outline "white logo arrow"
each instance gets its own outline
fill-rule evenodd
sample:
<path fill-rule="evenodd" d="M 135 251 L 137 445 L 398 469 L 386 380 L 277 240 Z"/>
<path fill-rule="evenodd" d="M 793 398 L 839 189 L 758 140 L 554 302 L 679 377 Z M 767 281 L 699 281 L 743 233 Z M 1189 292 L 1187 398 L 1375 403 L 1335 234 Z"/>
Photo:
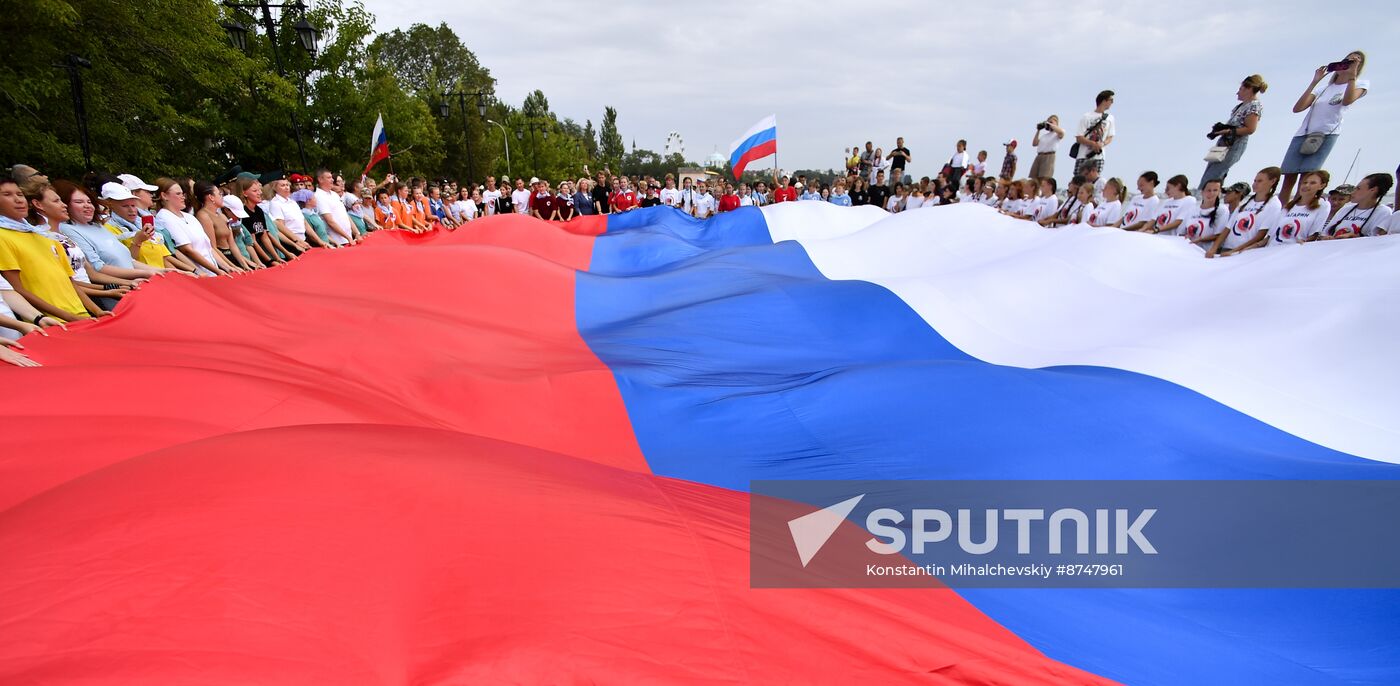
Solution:
<path fill-rule="evenodd" d="M 863 498 L 863 494 L 789 521 L 788 525 L 800 558 L 802 566 L 806 567 L 810 561 L 825 544 Z"/>

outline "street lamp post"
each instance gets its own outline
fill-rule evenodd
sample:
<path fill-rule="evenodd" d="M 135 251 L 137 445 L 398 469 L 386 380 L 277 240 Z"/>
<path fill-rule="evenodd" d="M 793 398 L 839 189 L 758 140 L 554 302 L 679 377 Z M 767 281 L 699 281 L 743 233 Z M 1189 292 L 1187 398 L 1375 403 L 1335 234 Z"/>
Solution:
<path fill-rule="evenodd" d="M 474 176 L 474 172 L 470 147 L 467 109 L 466 105 L 469 99 L 475 99 L 477 103 L 477 112 L 484 121 L 486 112 L 485 93 L 481 91 L 470 93 L 457 91 L 443 93 L 440 108 L 440 115 L 444 118 L 450 116 L 450 97 L 456 97 L 461 111 L 467 160 L 467 179 L 468 183 Z"/>
<path fill-rule="evenodd" d="M 508 135 L 504 126 L 493 120 L 488 119 L 486 123 L 494 125 L 500 129 L 502 133 L 505 152 L 508 168 L 508 175 L 512 175 L 510 157 Z"/>
<path fill-rule="evenodd" d="M 287 76 L 280 54 L 277 39 L 277 26 L 272 17 L 271 9 L 276 8 L 294 10 L 302 15 L 293 27 L 297 34 L 298 42 L 305 51 L 312 56 L 316 54 L 321 31 L 305 19 L 306 4 L 298 0 L 288 3 L 273 4 L 265 0 L 254 2 L 237 2 L 226 0 L 222 4 L 228 8 L 238 10 L 261 10 L 263 27 L 270 39 L 275 64 L 279 74 L 283 79 Z M 222 23 L 232 46 L 244 53 L 248 53 L 248 39 L 249 29 L 236 21 Z M 309 171 L 298 115 L 294 109 L 292 113 L 292 121 L 303 173 Z"/>
<path fill-rule="evenodd" d="M 85 68 L 91 68 L 91 62 L 87 59 L 71 53 L 66 55 L 64 61 L 53 66 L 64 69 L 69 73 L 73 105 L 78 131 L 80 144 L 87 172 L 93 170 L 89 132 L 80 69 Z"/>
<path fill-rule="evenodd" d="M 548 128 L 546 124 L 538 122 L 529 122 L 525 126 L 530 132 L 532 152 L 532 156 L 534 163 L 534 175 L 538 177 L 539 171 L 537 148 L 537 143 L 535 137 L 535 132 L 539 131 L 543 140 L 548 140 Z M 517 140 L 523 139 L 523 132 L 517 128 Z"/>

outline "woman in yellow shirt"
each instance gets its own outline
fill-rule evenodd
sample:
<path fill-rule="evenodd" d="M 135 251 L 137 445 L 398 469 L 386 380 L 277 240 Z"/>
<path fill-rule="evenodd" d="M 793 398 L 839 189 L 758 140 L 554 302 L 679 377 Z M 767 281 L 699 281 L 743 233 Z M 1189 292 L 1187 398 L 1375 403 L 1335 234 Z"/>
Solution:
<path fill-rule="evenodd" d="M 66 253 L 59 243 L 40 234 L 24 221 L 29 209 L 27 200 L 17 184 L 10 178 L 0 178 L 0 278 L 4 278 L 16 292 L 43 314 L 65 321 L 74 321 L 92 316 L 108 315 L 85 295 L 77 290 L 72 280 L 73 273 Z"/>

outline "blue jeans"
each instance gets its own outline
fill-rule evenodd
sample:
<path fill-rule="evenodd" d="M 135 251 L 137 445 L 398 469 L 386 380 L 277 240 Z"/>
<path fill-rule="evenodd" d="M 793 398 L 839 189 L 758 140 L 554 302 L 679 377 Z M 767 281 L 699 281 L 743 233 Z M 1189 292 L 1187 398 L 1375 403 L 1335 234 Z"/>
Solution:
<path fill-rule="evenodd" d="M 1248 135 L 1237 139 L 1221 162 L 1209 162 L 1198 186 L 1201 190 L 1209 180 L 1220 180 L 1223 186 L 1226 177 L 1231 168 L 1238 162 L 1243 155 L 1248 143 Z"/>
<path fill-rule="evenodd" d="M 1322 146 L 1314 153 L 1310 155 L 1303 155 L 1298 151 L 1306 136 L 1296 136 L 1292 139 L 1280 169 L 1285 174 L 1295 174 L 1321 170 L 1326 161 L 1340 134 L 1330 134 L 1325 137 Z"/>

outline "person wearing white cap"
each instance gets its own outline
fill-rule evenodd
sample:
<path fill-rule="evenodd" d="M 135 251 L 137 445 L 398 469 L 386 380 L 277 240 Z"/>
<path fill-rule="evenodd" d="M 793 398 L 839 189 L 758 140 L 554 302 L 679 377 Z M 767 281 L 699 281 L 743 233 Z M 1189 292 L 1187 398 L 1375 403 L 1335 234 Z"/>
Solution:
<path fill-rule="evenodd" d="M 228 245 L 228 249 L 220 248 L 227 259 L 246 270 L 262 268 L 266 266 L 259 260 L 255 250 L 248 247 L 253 242 L 247 239 L 248 231 L 243 221 L 250 217 L 243 205 L 242 200 L 236 195 L 224 192 L 220 187 L 218 206 L 210 209 L 215 213 L 221 216 L 229 231 L 227 242 L 223 244 L 224 238 L 220 235 L 221 245 Z"/>
<path fill-rule="evenodd" d="M 96 221 L 96 207 L 82 188 L 71 191 L 68 203 L 68 220 L 59 224 L 56 230 L 78 245 L 86 256 L 92 268 L 103 274 L 120 279 L 143 279 L 168 270 L 148 266 L 133 259 L 129 248 L 121 243 L 113 234 Z"/>
<path fill-rule="evenodd" d="M 193 272 L 194 268 L 181 257 L 173 255 L 157 232 L 153 223 L 143 226 L 139 208 L 139 199 L 120 183 L 107 183 L 102 186 L 100 199 L 109 210 L 104 227 L 127 247 L 134 260 L 151 267 Z"/>
<path fill-rule="evenodd" d="M 153 215 L 150 209 L 154 204 L 154 194 L 157 190 L 156 186 L 148 184 L 138 177 L 131 174 L 120 174 L 117 178 L 121 180 L 122 185 L 132 193 L 138 200 L 139 211 L 142 216 Z"/>

